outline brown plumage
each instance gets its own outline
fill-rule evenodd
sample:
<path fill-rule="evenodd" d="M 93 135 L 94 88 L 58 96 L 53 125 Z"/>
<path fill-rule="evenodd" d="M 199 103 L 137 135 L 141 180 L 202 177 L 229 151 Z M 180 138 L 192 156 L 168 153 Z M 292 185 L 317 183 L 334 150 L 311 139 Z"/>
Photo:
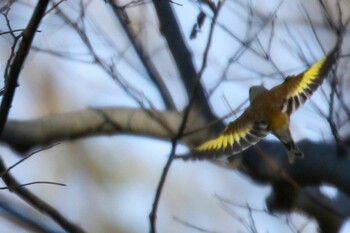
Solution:
<path fill-rule="evenodd" d="M 303 158 L 303 154 L 294 141 L 291 135 L 289 127 L 290 115 L 305 103 L 317 89 L 328 75 L 337 60 L 340 49 L 341 39 L 336 45 L 330 53 L 300 74 L 287 77 L 283 83 L 269 90 L 261 86 L 252 86 L 249 91 L 250 105 L 241 116 L 234 121 L 228 124 L 221 134 L 197 147 L 193 153 L 192 158 L 204 159 L 205 158 L 219 157 L 225 155 L 231 156 L 244 150 L 255 144 L 271 132 L 282 142 L 287 151 L 289 163 L 293 163 L 295 157 Z"/>

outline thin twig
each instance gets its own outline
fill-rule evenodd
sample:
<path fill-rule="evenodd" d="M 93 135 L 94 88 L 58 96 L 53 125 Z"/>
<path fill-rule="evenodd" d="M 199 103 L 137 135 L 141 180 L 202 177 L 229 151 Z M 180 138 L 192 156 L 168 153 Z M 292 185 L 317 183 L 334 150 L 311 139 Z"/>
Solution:
<path fill-rule="evenodd" d="M 200 81 L 205 69 L 207 65 L 207 61 L 208 55 L 212 40 L 214 30 L 216 21 L 220 8 L 224 1 L 219 0 L 216 9 L 211 25 L 208 39 L 203 56 L 201 68 L 196 76 L 195 81 L 193 85 L 190 97 L 189 102 L 184 111 L 184 114 L 177 134 L 172 141 L 172 148 L 170 154 L 166 163 L 163 169 L 157 188 L 153 204 L 152 210 L 149 217 L 150 219 L 150 233 L 156 233 L 156 225 L 157 211 L 161 195 L 165 182 L 168 173 L 175 155 L 176 147 L 179 139 L 183 136 L 189 116 L 191 108 L 194 104 L 196 92 L 200 85 Z"/>
<path fill-rule="evenodd" d="M 44 17 L 45 11 L 49 1 L 47 0 L 40 0 L 37 5 L 29 22 L 28 25 L 21 35 L 22 35 L 22 40 L 19 45 L 19 47 L 11 64 L 12 65 L 8 64 L 9 68 L 9 74 L 6 73 L 5 82 L 5 88 L 3 97 L 0 108 L 0 135 L 2 132 L 8 117 L 9 112 L 14 96 L 15 90 L 18 85 L 17 82 L 19 75 L 29 51 L 35 34 L 43 17 Z"/>
<path fill-rule="evenodd" d="M 177 221 L 183 225 L 191 229 L 195 229 L 193 230 L 204 233 L 219 233 L 218 231 L 214 231 L 208 230 L 202 227 L 198 226 L 195 225 L 191 223 L 181 219 L 177 217 L 174 217 L 174 220 Z"/>
<path fill-rule="evenodd" d="M 66 184 L 56 182 L 48 181 L 34 181 L 30 182 L 21 184 L 18 185 L 20 186 L 14 187 L 0 187 L 0 190 L 12 190 L 13 188 L 17 188 L 21 187 L 30 186 L 38 184 L 45 184 L 61 186 L 66 186 Z"/>
<path fill-rule="evenodd" d="M 2 177 L 4 182 L 10 190 L 33 207 L 38 210 L 50 217 L 64 229 L 69 232 L 76 233 L 83 233 L 84 231 L 79 227 L 72 223 L 63 216 L 54 208 L 45 202 L 40 199 L 32 193 L 26 188 L 21 185 L 9 172 L 5 173 L 6 174 L 2 173 L 7 170 L 2 159 L 0 157 L 0 173 L 4 174 Z"/>
<path fill-rule="evenodd" d="M 7 168 L 7 170 L 2 173 L 0 173 L 0 177 L 1 177 L 6 173 L 7 173 L 14 168 L 25 161 L 26 160 L 33 156 L 34 155 L 40 152 L 51 148 L 59 144 L 60 143 L 53 143 L 53 144 L 45 146 L 46 147 L 39 148 L 39 149 L 32 152 L 25 156 L 15 163 Z"/>
<path fill-rule="evenodd" d="M 172 110 L 177 109 L 170 92 L 159 73 L 151 59 L 147 58 L 147 57 L 143 51 L 141 44 L 137 40 L 132 29 L 129 25 L 129 20 L 126 11 L 125 7 L 117 6 L 118 1 L 107 0 L 112 8 L 114 13 L 117 17 L 129 40 L 136 53 L 144 67 L 149 77 L 153 84 L 157 87 L 164 102 L 167 108 Z"/>

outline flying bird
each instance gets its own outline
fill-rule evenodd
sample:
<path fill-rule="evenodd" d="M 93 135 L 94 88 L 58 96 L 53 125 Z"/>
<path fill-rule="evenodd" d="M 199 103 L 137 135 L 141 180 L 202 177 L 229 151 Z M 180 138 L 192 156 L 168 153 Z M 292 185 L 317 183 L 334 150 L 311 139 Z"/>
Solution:
<path fill-rule="evenodd" d="M 289 126 L 291 114 L 303 105 L 319 87 L 327 76 L 336 62 L 339 55 L 341 41 L 340 39 L 330 53 L 303 72 L 297 75 L 288 76 L 282 84 L 276 86 L 269 90 L 262 86 L 254 86 L 250 88 L 249 93 L 250 106 L 235 120 L 229 123 L 223 131 L 216 137 L 207 141 L 195 148 L 192 158 L 203 159 L 225 156 L 231 156 L 240 153 L 258 142 L 270 133 L 276 136 L 282 143 L 286 149 L 289 163 L 293 163 L 296 157 L 303 158 L 303 153 L 297 146 L 292 137 Z"/>

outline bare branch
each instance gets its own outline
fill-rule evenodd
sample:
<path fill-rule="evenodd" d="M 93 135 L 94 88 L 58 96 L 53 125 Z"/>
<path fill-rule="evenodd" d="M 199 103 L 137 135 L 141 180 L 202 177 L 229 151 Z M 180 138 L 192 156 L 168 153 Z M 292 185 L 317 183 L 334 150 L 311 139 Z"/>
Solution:
<path fill-rule="evenodd" d="M 54 227 L 47 223 L 47 220 L 43 220 L 36 218 L 38 217 L 33 216 L 33 213 L 29 211 L 24 209 L 23 207 L 3 196 L 1 196 L 0 199 L 0 208 L 2 212 L 2 217 L 15 224 L 20 225 L 27 230 L 32 230 L 39 233 L 59 233 L 58 229 L 55 229 L 58 227 Z"/>
<path fill-rule="evenodd" d="M 5 125 L 9 112 L 14 95 L 17 85 L 17 81 L 21 70 L 27 56 L 29 52 L 34 36 L 41 21 L 44 16 L 46 8 L 48 4 L 49 0 L 40 0 L 37 5 L 29 22 L 27 27 L 21 35 L 22 39 L 17 52 L 11 64 L 8 64 L 9 68 L 9 72 L 5 77 L 5 86 L 4 95 L 1 103 L 0 110 L 0 134 L 1 134 Z"/>
<path fill-rule="evenodd" d="M 219 0 L 216 9 L 212 22 L 210 29 L 207 43 L 203 55 L 201 68 L 195 78 L 192 90 L 191 90 L 189 98 L 189 102 L 184 111 L 183 117 L 182 118 L 181 123 L 175 136 L 172 140 L 172 148 L 170 154 L 166 163 L 163 169 L 157 188 L 152 210 L 150 214 L 150 233 L 156 233 L 156 222 L 158 205 L 160 200 L 160 196 L 163 189 L 168 172 L 171 166 L 172 162 L 175 157 L 175 153 L 178 140 L 182 138 L 184 134 L 190 116 L 190 112 L 196 101 L 196 96 L 197 92 L 201 90 L 200 79 L 201 81 L 202 76 L 207 65 L 207 60 L 212 40 L 214 29 L 220 8 L 224 2 L 221 0 Z"/>
<path fill-rule="evenodd" d="M 129 22 L 125 18 L 126 10 L 126 6 L 122 7 L 116 5 L 115 3 L 116 1 L 109 0 L 109 3 L 123 28 L 136 53 L 140 59 L 145 68 L 148 75 L 152 81 L 157 87 L 167 108 L 171 110 L 175 110 L 176 106 L 170 93 L 168 88 L 165 84 L 162 78 L 151 60 L 152 59 L 147 58 L 145 53 L 143 51 L 141 43 L 137 41 L 136 37 L 133 31 L 129 26 Z"/>
<path fill-rule="evenodd" d="M 192 60 L 192 56 L 186 45 L 173 11 L 171 8 L 171 5 L 169 1 L 153 1 L 154 6 L 158 17 L 160 26 L 160 30 L 167 42 L 170 51 L 174 59 L 180 75 L 180 78 L 183 82 L 187 92 L 189 96 L 195 85 L 195 80 L 197 76 L 197 73 Z M 217 119 L 212 112 L 206 97 L 204 90 L 202 86 L 198 86 L 197 92 L 194 98 L 194 106 L 199 115 L 204 116 L 207 120 L 208 123 Z M 217 129 L 217 132 L 223 128 L 223 124 L 217 124 L 213 130 Z"/>
<path fill-rule="evenodd" d="M 1 142 L 8 144 L 13 149 L 21 153 L 26 153 L 38 147 L 44 147 L 53 143 L 97 135 L 128 134 L 143 135 L 149 137 L 153 137 L 168 140 L 175 134 L 180 125 L 182 114 L 174 111 L 162 111 L 128 108 L 91 108 L 83 110 L 47 116 L 33 120 L 17 121 L 19 120 L 9 120 L 4 128 L 4 132 L 0 138 Z M 194 142 L 197 143 L 205 139 L 206 135 L 201 136 L 192 134 L 183 139 L 191 144 Z M 194 130 L 206 123 L 191 118 L 189 121 Z M 168 129 L 164 126 L 168 126 Z"/>
<path fill-rule="evenodd" d="M 49 216 L 56 222 L 64 229 L 69 232 L 76 233 L 83 233 L 84 231 L 79 227 L 69 221 L 64 217 L 54 208 L 40 199 L 32 193 L 26 188 L 20 185 L 10 173 L 6 172 L 6 168 L 4 164 L 2 159 L 0 159 L 0 173 L 2 174 L 2 178 L 6 185 L 8 186 L 9 190 L 13 192 L 28 203 L 33 207 L 40 211 Z"/>

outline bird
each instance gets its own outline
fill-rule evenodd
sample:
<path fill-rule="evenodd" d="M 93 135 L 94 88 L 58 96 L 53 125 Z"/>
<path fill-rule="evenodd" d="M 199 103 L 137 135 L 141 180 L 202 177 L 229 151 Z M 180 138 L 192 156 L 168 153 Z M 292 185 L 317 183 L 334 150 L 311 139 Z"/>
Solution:
<path fill-rule="evenodd" d="M 283 83 L 274 87 L 269 90 L 262 86 L 252 86 L 249 90 L 249 98 L 250 106 L 235 120 L 229 123 L 220 134 L 213 138 L 206 141 L 195 148 L 192 154 L 192 159 L 204 159 L 217 158 L 225 155 L 230 157 L 239 153 L 249 148 L 271 133 L 283 144 L 287 152 L 287 157 L 290 164 L 294 162 L 295 158 L 303 158 L 304 154 L 299 148 L 293 139 L 290 129 L 290 116 L 304 104 L 321 85 L 336 63 L 339 56 L 341 44 L 340 38 L 333 49 L 325 56 L 303 72 L 296 75 L 287 76 Z"/>

